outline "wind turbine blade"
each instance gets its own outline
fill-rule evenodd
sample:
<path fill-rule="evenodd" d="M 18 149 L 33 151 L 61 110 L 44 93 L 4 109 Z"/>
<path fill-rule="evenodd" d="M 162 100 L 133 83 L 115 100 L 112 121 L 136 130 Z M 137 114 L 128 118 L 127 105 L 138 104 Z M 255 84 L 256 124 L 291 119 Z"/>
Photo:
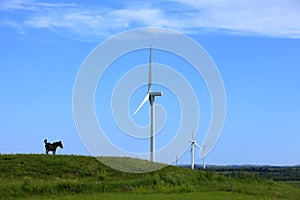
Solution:
<path fill-rule="evenodd" d="M 195 139 L 194 130 L 192 133 L 192 139 L 194 142 Z"/>
<path fill-rule="evenodd" d="M 201 148 L 199 144 L 196 142 L 193 144 L 200 149 Z"/>
<path fill-rule="evenodd" d="M 152 83 L 152 49 L 150 46 L 150 50 L 149 65 L 148 80 L 148 93 L 150 91 Z"/>
<path fill-rule="evenodd" d="M 136 110 L 133 115 L 135 115 L 145 103 L 149 98 L 149 93 L 147 93 L 147 94 L 139 106 Z"/>
<path fill-rule="evenodd" d="M 195 126 L 193 126 L 192 135 L 192 141 L 196 140 L 195 139 Z"/>

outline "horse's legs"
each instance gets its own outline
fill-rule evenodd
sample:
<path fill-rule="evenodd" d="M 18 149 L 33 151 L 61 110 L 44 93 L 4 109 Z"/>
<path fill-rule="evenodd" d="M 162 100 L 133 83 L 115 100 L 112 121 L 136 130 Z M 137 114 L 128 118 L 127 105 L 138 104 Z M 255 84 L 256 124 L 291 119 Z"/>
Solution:
<path fill-rule="evenodd" d="M 46 154 L 48 154 L 49 150 L 46 150 Z"/>
<path fill-rule="evenodd" d="M 54 155 L 55 155 L 56 151 L 54 149 L 53 154 Z"/>

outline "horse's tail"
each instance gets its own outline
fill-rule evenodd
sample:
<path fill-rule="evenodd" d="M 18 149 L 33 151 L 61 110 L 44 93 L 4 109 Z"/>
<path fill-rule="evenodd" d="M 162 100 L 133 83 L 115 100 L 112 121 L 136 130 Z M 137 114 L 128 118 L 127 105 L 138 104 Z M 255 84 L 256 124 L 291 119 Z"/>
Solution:
<path fill-rule="evenodd" d="M 44 143 L 47 144 L 47 139 L 46 140 L 45 138 Z"/>

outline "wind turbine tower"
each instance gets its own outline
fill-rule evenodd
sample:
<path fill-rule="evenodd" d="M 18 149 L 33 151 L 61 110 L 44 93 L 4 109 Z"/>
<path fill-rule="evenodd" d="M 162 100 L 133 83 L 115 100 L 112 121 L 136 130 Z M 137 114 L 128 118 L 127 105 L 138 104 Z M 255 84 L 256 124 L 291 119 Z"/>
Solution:
<path fill-rule="evenodd" d="M 205 152 L 205 146 L 207 145 L 203 145 L 203 169 L 207 168 L 206 167 L 205 158 L 206 157 Z"/>
<path fill-rule="evenodd" d="M 193 129 L 192 136 L 192 140 L 188 142 L 192 143 L 191 144 L 191 151 L 190 149 L 191 155 L 191 169 L 194 170 L 194 146 L 198 147 L 199 149 L 200 147 L 195 140 L 195 133 L 193 132 L 195 132 Z"/>
<path fill-rule="evenodd" d="M 150 47 L 149 65 L 148 80 L 148 88 L 147 93 L 144 99 L 134 113 L 134 115 L 138 112 L 140 108 L 144 105 L 147 100 L 149 100 L 151 108 L 151 117 L 150 136 L 150 161 L 155 161 L 155 97 L 158 96 L 162 96 L 162 92 L 161 91 L 157 92 L 151 91 L 152 81 L 152 48 Z"/>

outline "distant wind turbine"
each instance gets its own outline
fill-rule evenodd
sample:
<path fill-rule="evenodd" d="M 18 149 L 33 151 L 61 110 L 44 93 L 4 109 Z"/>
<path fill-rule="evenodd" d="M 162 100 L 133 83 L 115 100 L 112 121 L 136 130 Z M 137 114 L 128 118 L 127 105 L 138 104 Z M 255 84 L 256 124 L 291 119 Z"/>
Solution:
<path fill-rule="evenodd" d="M 206 167 L 205 158 L 206 157 L 205 153 L 205 149 L 206 145 L 203 145 L 203 169 L 207 168 Z"/>
<path fill-rule="evenodd" d="M 150 161 L 155 161 L 155 102 L 155 97 L 158 96 L 162 96 L 162 92 L 155 92 L 151 91 L 152 81 L 152 49 L 150 46 L 149 70 L 148 77 L 148 88 L 147 93 L 145 97 L 139 106 L 134 113 L 134 115 L 136 114 L 145 103 L 148 99 L 149 100 L 151 108 L 151 118 L 150 137 Z"/>
<path fill-rule="evenodd" d="M 192 140 L 188 142 L 192 143 L 191 144 L 191 151 L 190 149 L 191 155 L 191 168 L 193 171 L 194 167 L 194 146 L 198 147 L 199 149 L 200 147 L 195 140 L 195 130 L 193 130 L 192 135 Z"/>

